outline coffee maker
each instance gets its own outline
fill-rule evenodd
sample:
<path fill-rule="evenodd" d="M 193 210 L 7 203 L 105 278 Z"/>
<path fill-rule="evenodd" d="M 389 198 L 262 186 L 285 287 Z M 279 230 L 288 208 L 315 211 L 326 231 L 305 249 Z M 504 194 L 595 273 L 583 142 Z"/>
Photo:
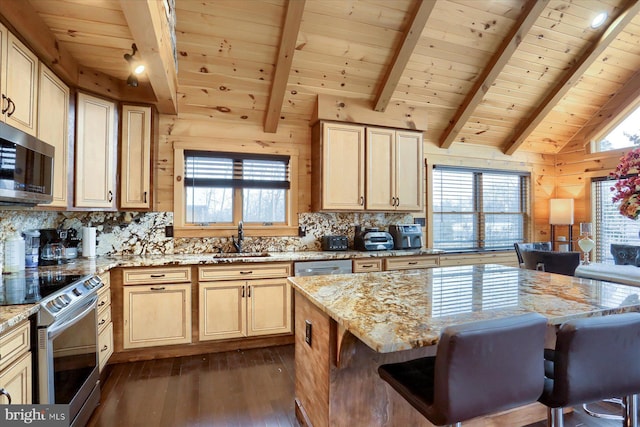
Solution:
<path fill-rule="evenodd" d="M 43 266 L 61 264 L 68 262 L 77 257 L 77 247 L 80 241 L 77 237 L 77 233 L 75 229 L 40 229 L 40 241 L 39 264 Z"/>

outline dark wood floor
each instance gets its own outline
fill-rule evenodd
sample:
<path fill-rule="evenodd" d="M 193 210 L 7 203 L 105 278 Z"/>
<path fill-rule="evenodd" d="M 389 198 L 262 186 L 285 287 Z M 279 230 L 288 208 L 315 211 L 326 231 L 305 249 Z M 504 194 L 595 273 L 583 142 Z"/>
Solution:
<path fill-rule="evenodd" d="M 267 348 L 136 362 L 113 365 L 109 376 L 103 385 L 101 403 L 92 416 L 88 426 L 118 427 L 137 426 L 151 427 L 160 426 L 191 427 L 199 426 L 250 427 L 267 426 L 298 427 L 294 412 L 294 345 Z M 565 417 L 565 427 L 618 427 L 622 425 L 621 421 L 603 420 L 587 416 L 581 408 Z M 526 427 L 545 427 L 545 421 L 540 421 Z"/>

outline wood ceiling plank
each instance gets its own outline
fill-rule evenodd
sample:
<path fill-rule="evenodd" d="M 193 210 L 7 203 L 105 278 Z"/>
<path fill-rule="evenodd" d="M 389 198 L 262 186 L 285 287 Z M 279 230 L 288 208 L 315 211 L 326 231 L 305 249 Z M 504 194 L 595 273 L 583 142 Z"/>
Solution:
<path fill-rule="evenodd" d="M 275 133 L 277 129 L 283 102 L 285 89 L 286 90 L 295 51 L 297 38 L 301 23 L 306 0 L 289 0 L 282 32 L 280 45 L 278 53 L 276 66 L 272 83 L 264 126 L 265 133 Z"/>
<path fill-rule="evenodd" d="M 482 101 L 488 91 L 516 51 L 520 42 L 528 33 L 537 19 L 546 7 L 547 1 L 529 0 L 524 7 L 520 17 L 509 34 L 493 56 L 467 96 L 460 107 L 456 112 L 440 139 L 440 148 L 447 148 L 451 146 L 464 125 L 477 107 Z"/>
<path fill-rule="evenodd" d="M 424 0 L 419 2 L 413 13 L 408 27 L 404 34 L 399 47 L 396 51 L 392 60 L 382 81 L 374 102 L 373 110 L 381 112 L 385 111 L 397 86 L 403 72 L 419 40 L 423 30 L 436 4 L 435 0 Z"/>
<path fill-rule="evenodd" d="M 160 113 L 169 114 L 177 114 L 177 72 L 173 54 L 173 49 L 162 4 L 145 0 L 135 1 L 121 0 L 121 5 L 142 59 L 146 62 L 146 73 L 157 98 L 156 107 Z"/>
<path fill-rule="evenodd" d="M 539 105 L 530 117 L 516 131 L 504 149 L 504 153 L 508 155 L 513 154 L 539 124 L 543 121 L 545 116 L 562 98 L 577 81 L 580 75 L 584 73 L 631 20 L 637 15 L 640 10 L 640 3 L 636 0 L 632 0 L 627 3 L 627 7 L 620 13 L 609 27 L 604 32 L 596 44 L 595 43 L 583 54 L 574 67 L 561 79 L 557 83 L 554 88 Z"/>

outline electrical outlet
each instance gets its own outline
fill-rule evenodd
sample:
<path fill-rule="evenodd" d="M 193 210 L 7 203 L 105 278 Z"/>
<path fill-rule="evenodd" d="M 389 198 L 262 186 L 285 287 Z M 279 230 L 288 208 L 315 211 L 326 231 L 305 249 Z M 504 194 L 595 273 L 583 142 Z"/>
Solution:
<path fill-rule="evenodd" d="M 301 237 L 305 237 L 306 235 L 306 226 L 299 226 L 298 231 L 298 236 Z"/>
<path fill-rule="evenodd" d="M 312 325 L 311 321 L 307 320 L 305 320 L 305 341 L 310 347 L 312 343 Z"/>
<path fill-rule="evenodd" d="M 165 237 L 172 237 L 174 236 L 174 232 L 173 227 L 172 225 L 168 226 L 165 226 Z"/>
<path fill-rule="evenodd" d="M 426 219 L 424 218 L 414 218 L 414 224 L 418 224 L 422 227 L 425 227 L 426 223 Z"/>

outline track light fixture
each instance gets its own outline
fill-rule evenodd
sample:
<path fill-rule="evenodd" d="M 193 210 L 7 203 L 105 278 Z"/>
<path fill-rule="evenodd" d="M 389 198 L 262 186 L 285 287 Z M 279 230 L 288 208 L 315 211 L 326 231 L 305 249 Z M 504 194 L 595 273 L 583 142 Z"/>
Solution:
<path fill-rule="evenodd" d="M 134 87 L 138 87 L 138 82 L 137 75 L 141 74 L 145 69 L 145 67 L 135 56 L 138 50 L 136 45 L 134 42 L 132 45 L 132 53 L 130 54 L 128 53 L 124 55 L 124 59 L 128 62 L 130 70 L 130 74 L 127 79 L 127 85 Z"/>

